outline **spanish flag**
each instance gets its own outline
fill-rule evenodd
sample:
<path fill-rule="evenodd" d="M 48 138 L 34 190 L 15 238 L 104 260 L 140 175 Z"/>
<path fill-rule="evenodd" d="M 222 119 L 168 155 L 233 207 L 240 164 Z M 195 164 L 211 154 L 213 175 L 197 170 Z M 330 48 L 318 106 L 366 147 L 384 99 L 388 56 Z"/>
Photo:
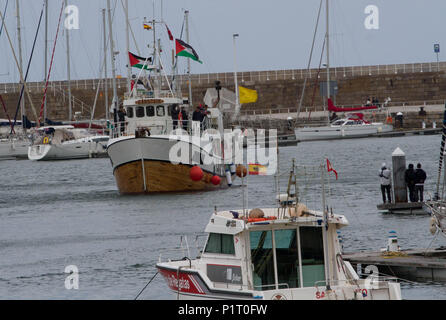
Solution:
<path fill-rule="evenodd" d="M 257 102 L 258 98 L 258 95 L 256 90 L 253 90 L 249 89 L 239 86 L 240 102 L 242 104 L 253 103 Z"/>
<path fill-rule="evenodd" d="M 267 175 L 267 167 L 263 165 L 257 164 L 250 164 L 248 165 L 249 169 L 249 175 Z"/>
<path fill-rule="evenodd" d="M 145 30 L 151 30 L 152 28 L 148 23 L 144 23 L 143 26 Z"/>

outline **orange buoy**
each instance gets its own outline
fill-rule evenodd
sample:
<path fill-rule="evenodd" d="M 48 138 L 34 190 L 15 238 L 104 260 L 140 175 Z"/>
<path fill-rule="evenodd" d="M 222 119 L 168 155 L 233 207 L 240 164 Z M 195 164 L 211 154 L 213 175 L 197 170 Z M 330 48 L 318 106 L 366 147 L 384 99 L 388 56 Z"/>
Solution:
<path fill-rule="evenodd" d="M 242 165 L 238 165 L 236 169 L 236 175 L 240 178 L 245 177 L 247 175 L 247 171 L 246 167 Z"/>
<path fill-rule="evenodd" d="M 195 166 L 190 169 L 190 176 L 191 180 L 195 181 L 197 182 L 202 180 L 204 174 L 202 169 L 198 166 Z"/>
<path fill-rule="evenodd" d="M 218 176 L 214 175 L 211 180 L 211 182 L 212 184 L 217 186 L 218 185 L 221 183 L 221 178 Z"/>

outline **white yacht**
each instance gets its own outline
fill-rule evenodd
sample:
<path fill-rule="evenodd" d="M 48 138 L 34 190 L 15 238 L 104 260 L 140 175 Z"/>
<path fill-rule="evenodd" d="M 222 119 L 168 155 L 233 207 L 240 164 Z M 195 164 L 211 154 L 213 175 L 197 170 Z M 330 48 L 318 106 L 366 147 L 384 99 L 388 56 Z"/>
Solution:
<path fill-rule="evenodd" d="M 379 133 L 389 132 L 393 131 L 393 126 L 379 122 L 368 122 L 357 114 L 342 119 L 336 120 L 329 125 L 325 126 L 297 128 L 295 130 L 296 141 L 302 141 L 327 140 L 335 139 L 358 138 L 369 137 Z"/>
<path fill-rule="evenodd" d="M 106 146 L 110 136 L 104 135 L 95 135 L 84 129 L 77 129 L 70 125 L 64 126 L 44 127 L 37 129 L 33 136 L 33 143 L 28 149 L 28 158 L 35 161 L 56 160 L 82 159 L 85 158 L 102 157 L 106 156 Z"/>

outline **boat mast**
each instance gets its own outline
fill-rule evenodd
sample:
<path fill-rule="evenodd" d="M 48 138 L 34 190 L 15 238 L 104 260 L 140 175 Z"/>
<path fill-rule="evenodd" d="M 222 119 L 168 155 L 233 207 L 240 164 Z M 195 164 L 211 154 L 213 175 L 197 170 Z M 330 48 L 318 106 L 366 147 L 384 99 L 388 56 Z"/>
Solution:
<path fill-rule="evenodd" d="M 68 28 L 65 28 L 66 36 L 67 56 L 67 72 L 68 92 L 68 103 L 69 113 L 68 120 L 71 121 L 73 120 L 72 113 L 72 106 L 71 87 L 71 76 L 70 59 L 69 30 Z M 65 0 L 65 9 L 68 5 L 67 0 Z"/>
<path fill-rule="evenodd" d="M 234 76 L 235 90 L 236 100 L 235 111 L 233 119 L 234 121 L 236 117 L 237 117 L 240 109 L 240 102 L 239 91 L 237 73 L 237 68 L 236 49 L 236 38 L 239 37 L 239 34 L 233 34 L 233 39 L 234 59 Z"/>
<path fill-rule="evenodd" d="M 188 75 L 189 95 L 189 106 L 193 106 L 192 92 L 191 75 L 191 63 L 190 59 L 187 59 L 187 63 L 188 71 L 187 70 Z M 186 37 L 186 41 L 189 45 L 190 43 L 189 24 L 189 12 L 187 9 L 185 12 L 185 19 Z"/>
<path fill-rule="evenodd" d="M 129 27 L 129 1 L 125 0 L 125 8 L 126 28 L 126 36 L 127 62 L 127 92 L 131 92 L 131 79 L 132 71 L 130 63 L 130 58 L 128 53 L 130 49 Z"/>
<path fill-rule="evenodd" d="M 44 80 L 45 82 L 47 78 L 48 68 L 48 0 L 45 0 L 45 40 L 44 48 L 45 46 L 44 56 L 45 54 L 44 61 Z M 45 127 L 47 116 L 47 101 L 45 98 L 44 105 L 44 114 L 43 121 Z"/>
<path fill-rule="evenodd" d="M 105 117 L 107 122 L 109 119 L 109 113 L 108 92 L 108 87 L 107 60 L 107 40 L 106 27 L 107 29 L 106 20 L 106 9 L 102 9 L 103 27 L 103 33 L 104 53 L 104 85 L 105 105 Z"/>
<path fill-rule="evenodd" d="M 19 61 L 20 69 L 23 70 L 22 46 L 21 31 L 20 7 L 20 5 L 19 0 L 16 0 L 16 9 L 17 27 L 18 47 L 19 55 L 18 57 Z M 25 107 L 25 103 L 24 99 L 22 99 L 21 104 L 21 112 L 22 126 L 25 132 L 26 132 L 26 125 L 24 119 L 26 115 Z"/>
<path fill-rule="evenodd" d="M 329 0 L 326 0 L 326 54 L 327 80 L 327 102 L 329 98 L 330 100 L 330 62 L 329 43 Z M 329 115 L 329 110 L 328 113 L 328 122 L 330 122 L 329 120 L 330 116 Z M 327 108 L 328 110 L 328 105 Z"/>
<path fill-rule="evenodd" d="M 111 9 L 110 0 L 107 0 L 108 19 L 109 21 L 109 30 L 110 48 L 111 62 L 112 68 L 112 72 L 113 94 L 113 102 L 114 121 L 116 125 L 117 119 L 117 107 L 118 101 L 117 90 L 116 77 L 115 72 L 116 74 L 115 65 L 115 55 L 114 48 L 113 35 L 112 26 Z"/>

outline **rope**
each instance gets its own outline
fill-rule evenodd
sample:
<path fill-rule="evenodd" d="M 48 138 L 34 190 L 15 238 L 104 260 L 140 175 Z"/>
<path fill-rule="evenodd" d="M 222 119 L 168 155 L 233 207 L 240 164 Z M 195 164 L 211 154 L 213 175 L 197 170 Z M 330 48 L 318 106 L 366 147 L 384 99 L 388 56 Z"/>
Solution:
<path fill-rule="evenodd" d="M 145 286 L 135 298 L 134 300 L 137 300 L 139 297 L 145 290 L 148 286 L 154 279 L 158 274 L 160 272 L 156 272 L 155 274 Z"/>

